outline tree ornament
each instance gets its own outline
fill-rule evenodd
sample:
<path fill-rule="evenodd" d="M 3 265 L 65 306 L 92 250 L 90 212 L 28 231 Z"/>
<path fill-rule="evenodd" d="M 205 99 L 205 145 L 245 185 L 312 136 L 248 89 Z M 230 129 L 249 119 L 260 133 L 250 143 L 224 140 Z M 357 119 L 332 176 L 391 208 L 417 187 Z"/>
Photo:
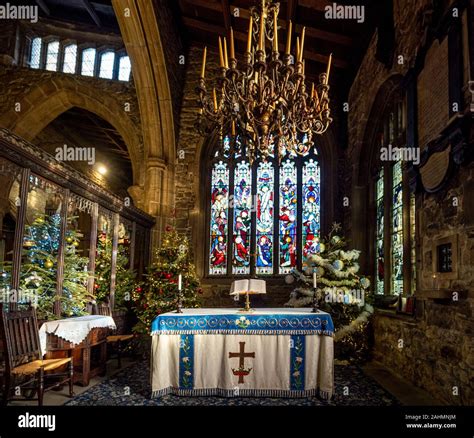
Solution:
<path fill-rule="evenodd" d="M 319 246 L 319 252 L 322 253 L 324 252 L 326 248 L 324 244 L 325 243 L 320 243 Z"/>
<path fill-rule="evenodd" d="M 54 265 L 53 261 L 49 260 L 48 259 L 45 263 L 45 267 L 48 269 L 51 269 Z"/>
<path fill-rule="evenodd" d="M 68 243 L 72 243 L 73 242 L 73 238 L 71 236 L 67 236 L 66 238 L 66 242 Z"/>
<path fill-rule="evenodd" d="M 338 271 L 342 270 L 344 266 L 344 263 L 340 260 L 335 260 L 332 265 L 335 270 Z"/>
<path fill-rule="evenodd" d="M 338 235 L 334 235 L 331 239 L 331 243 L 336 244 L 338 244 L 341 240 L 341 239 Z"/>

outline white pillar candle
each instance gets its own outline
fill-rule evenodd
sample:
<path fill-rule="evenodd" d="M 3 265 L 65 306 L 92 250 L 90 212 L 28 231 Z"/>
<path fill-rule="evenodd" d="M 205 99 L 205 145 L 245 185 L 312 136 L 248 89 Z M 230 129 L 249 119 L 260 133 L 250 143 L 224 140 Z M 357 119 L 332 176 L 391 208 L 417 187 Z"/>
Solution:
<path fill-rule="evenodd" d="M 180 292 L 182 288 L 182 276 L 183 275 L 179 274 L 178 281 L 178 288 Z"/>
<path fill-rule="evenodd" d="M 313 287 L 316 288 L 317 286 L 317 278 L 316 269 L 314 269 L 313 272 Z"/>

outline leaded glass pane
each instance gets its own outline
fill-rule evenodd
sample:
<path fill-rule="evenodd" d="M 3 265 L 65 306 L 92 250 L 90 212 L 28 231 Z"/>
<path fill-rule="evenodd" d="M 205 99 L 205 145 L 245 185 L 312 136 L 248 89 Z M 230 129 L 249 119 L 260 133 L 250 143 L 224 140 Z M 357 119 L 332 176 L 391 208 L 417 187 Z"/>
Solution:
<path fill-rule="evenodd" d="M 234 210 L 233 233 L 233 251 L 232 274 L 250 274 L 250 247 L 251 225 L 252 188 L 251 177 L 251 171 L 249 163 L 243 161 L 236 164 L 234 176 L 234 193 L 233 204 Z"/>
<path fill-rule="evenodd" d="M 112 79 L 113 77 L 114 65 L 115 57 L 115 53 L 110 51 L 102 54 L 101 57 L 99 76 L 101 78 L 108 79 Z"/>
<path fill-rule="evenodd" d="M 212 275 L 223 275 L 227 274 L 227 238 L 228 216 L 229 177 L 229 170 L 226 163 L 220 161 L 213 166 L 211 181 L 211 200 L 210 235 L 210 256 L 209 273 Z"/>
<path fill-rule="evenodd" d="M 54 41 L 49 43 L 47 47 L 46 64 L 46 70 L 52 71 L 56 71 L 57 69 L 58 58 L 59 50 L 59 41 Z"/>
<path fill-rule="evenodd" d="M 410 196 L 410 224 L 411 246 L 411 294 L 415 293 L 416 289 L 416 221 L 415 198 L 415 194 L 412 193 Z"/>
<path fill-rule="evenodd" d="M 128 81 L 130 80 L 131 68 L 131 62 L 129 57 L 127 56 L 122 56 L 119 61 L 119 70 L 118 79 L 121 81 Z"/>
<path fill-rule="evenodd" d="M 42 42 L 41 38 L 38 37 L 33 39 L 31 45 L 30 66 L 31 68 L 36 69 L 40 68 L 41 52 Z"/>
<path fill-rule="evenodd" d="M 384 273 L 385 269 L 384 262 L 384 172 L 382 168 L 379 172 L 376 182 L 376 268 L 376 274 L 375 289 L 377 294 L 384 294 Z"/>
<path fill-rule="evenodd" d="M 307 258 L 315 253 L 319 252 L 320 222 L 320 168 L 317 161 L 310 159 L 303 165 L 302 175 L 303 191 L 302 220 L 302 239 L 303 264 L 305 264 Z"/>
<path fill-rule="evenodd" d="M 397 295 L 403 293 L 403 201 L 402 178 L 402 165 L 401 161 L 399 161 L 393 165 L 393 178 L 392 193 L 393 197 L 392 202 L 392 293 Z"/>
<path fill-rule="evenodd" d="M 297 228 L 297 176 L 296 167 L 294 161 L 288 159 L 282 163 L 280 169 L 280 198 L 279 225 L 280 249 L 279 256 L 280 260 L 279 273 L 284 274 L 288 273 L 296 266 L 297 256 L 296 252 Z"/>
<path fill-rule="evenodd" d="M 92 48 L 88 48 L 90 49 L 85 49 L 82 53 L 82 59 L 81 74 L 85 76 L 93 76 L 94 74 L 95 61 L 96 53 L 96 49 Z"/>
<path fill-rule="evenodd" d="M 257 201 L 256 224 L 257 231 L 256 240 L 256 274 L 273 274 L 273 251 L 274 207 L 274 172 L 273 165 L 269 162 L 260 162 L 257 171 Z"/>
<path fill-rule="evenodd" d="M 75 73 L 76 68 L 77 52 L 77 45 L 73 44 L 66 46 L 64 52 L 64 57 L 63 72 L 66 73 Z"/>

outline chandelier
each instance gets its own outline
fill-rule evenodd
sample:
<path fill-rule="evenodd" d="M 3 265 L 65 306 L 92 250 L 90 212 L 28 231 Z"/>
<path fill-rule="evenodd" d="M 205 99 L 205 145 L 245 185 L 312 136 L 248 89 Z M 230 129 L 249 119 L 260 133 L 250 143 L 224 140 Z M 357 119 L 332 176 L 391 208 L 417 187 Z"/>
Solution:
<path fill-rule="evenodd" d="M 220 66 L 216 83 L 212 90 L 208 90 L 205 78 L 207 47 L 204 48 L 202 67 L 198 86 L 196 90 L 198 95 L 199 111 L 197 126 L 201 134 L 218 131 L 221 141 L 224 135 L 230 135 L 233 140 L 233 148 L 237 143 L 245 145 L 245 152 L 251 164 L 258 157 L 265 159 L 270 155 L 276 154 L 280 160 L 286 153 L 304 155 L 313 144 L 313 134 L 323 134 L 332 121 L 329 108 L 328 83 L 331 65 L 332 53 L 329 57 L 326 72 L 319 74 L 319 84 L 306 85 L 304 56 L 305 27 L 296 39 L 296 51 L 295 56 L 291 53 L 292 37 L 292 21 L 289 22 L 285 50 L 281 55 L 278 43 L 278 25 L 279 3 L 274 3 L 270 0 L 262 0 L 260 7 L 251 7 L 246 49 L 242 61 L 238 62 L 235 54 L 233 29 L 230 27 L 229 56 L 226 37 L 218 39 Z"/>

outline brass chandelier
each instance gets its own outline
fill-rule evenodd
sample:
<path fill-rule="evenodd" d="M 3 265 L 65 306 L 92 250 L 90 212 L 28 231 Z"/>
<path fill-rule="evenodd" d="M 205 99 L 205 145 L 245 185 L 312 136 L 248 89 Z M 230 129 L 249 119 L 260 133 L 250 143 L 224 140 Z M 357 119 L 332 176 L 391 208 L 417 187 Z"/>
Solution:
<path fill-rule="evenodd" d="M 233 140 L 232 147 L 236 147 L 236 138 L 245 143 L 247 157 L 251 163 L 258 157 L 264 159 L 275 153 L 280 160 L 286 153 L 304 155 L 313 144 L 312 138 L 314 134 L 323 134 L 332 121 L 329 108 L 328 83 L 331 65 L 332 53 L 328 58 L 327 70 L 319 75 L 319 84 L 312 84 L 308 88 L 305 82 L 305 62 L 303 58 L 305 31 L 304 26 L 300 35 L 296 39 L 296 56 L 291 55 L 292 21 L 289 22 L 285 51 L 281 57 L 278 45 L 278 25 L 279 3 L 275 3 L 271 0 L 262 0 L 260 8 L 251 7 L 246 49 L 242 62 L 238 62 L 235 55 L 233 30 L 230 28 L 230 51 L 228 55 L 226 38 L 219 38 L 220 73 L 211 92 L 207 90 L 205 77 L 207 50 L 205 46 L 199 85 L 196 90 L 200 107 L 197 126 L 202 134 L 217 130 L 221 138 L 230 133 Z M 267 39 L 271 44 L 271 51 L 267 54 Z"/>

